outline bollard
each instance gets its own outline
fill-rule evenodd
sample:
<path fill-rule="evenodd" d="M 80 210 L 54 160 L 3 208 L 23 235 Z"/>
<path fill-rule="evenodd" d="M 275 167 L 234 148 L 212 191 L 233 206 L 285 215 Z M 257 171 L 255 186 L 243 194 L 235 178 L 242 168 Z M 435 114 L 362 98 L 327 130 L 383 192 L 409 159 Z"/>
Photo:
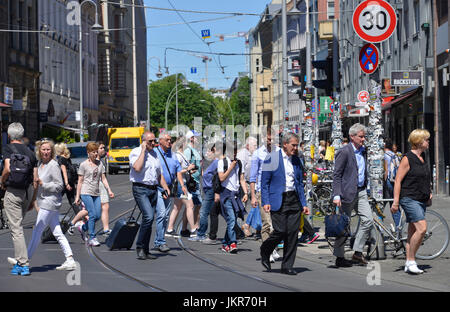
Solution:
<path fill-rule="evenodd" d="M 434 163 L 433 168 L 433 193 L 436 194 L 436 188 L 437 184 L 436 177 L 436 166 Z"/>
<path fill-rule="evenodd" d="M 450 195 L 450 182 L 449 184 L 450 176 L 450 167 L 448 164 L 446 167 L 446 192 L 449 197 Z"/>

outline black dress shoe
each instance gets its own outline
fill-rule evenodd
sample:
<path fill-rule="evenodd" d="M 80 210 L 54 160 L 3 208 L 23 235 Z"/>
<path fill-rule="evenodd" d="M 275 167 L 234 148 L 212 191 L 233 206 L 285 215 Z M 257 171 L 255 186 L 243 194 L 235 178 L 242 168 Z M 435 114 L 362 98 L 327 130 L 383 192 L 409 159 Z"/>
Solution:
<path fill-rule="evenodd" d="M 136 248 L 137 255 L 137 259 L 142 260 L 146 260 L 147 258 L 146 254 L 142 248 Z"/>
<path fill-rule="evenodd" d="M 297 275 L 297 272 L 293 269 L 281 269 L 281 273 L 289 275 Z"/>
<path fill-rule="evenodd" d="M 363 265 L 367 265 L 368 263 L 368 262 L 362 254 L 357 254 L 355 253 L 352 257 L 352 261 L 355 263 Z"/>
<path fill-rule="evenodd" d="M 146 259 L 148 259 L 152 260 L 157 259 L 157 257 L 149 252 L 145 252 Z"/>
<path fill-rule="evenodd" d="M 335 265 L 338 267 L 352 267 L 352 262 L 343 258 L 338 257 L 336 260 Z"/>

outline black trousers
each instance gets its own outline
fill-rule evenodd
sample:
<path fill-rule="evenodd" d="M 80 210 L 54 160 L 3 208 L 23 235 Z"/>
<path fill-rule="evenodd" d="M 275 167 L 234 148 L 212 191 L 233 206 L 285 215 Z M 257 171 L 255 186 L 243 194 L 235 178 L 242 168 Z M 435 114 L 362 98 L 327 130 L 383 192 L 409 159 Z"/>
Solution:
<path fill-rule="evenodd" d="M 297 240 L 299 231 L 301 216 L 301 209 L 299 200 L 296 192 L 290 192 L 286 193 L 283 193 L 283 201 L 280 210 L 276 211 L 271 211 L 271 215 L 273 230 L 268 239 L 264 241 L 261 247 L 261 253 L 267 256 L 269 256 L 280 242 L 284 241 L 282 269 L 292 269 L 295 261 L 297 249 Z"/>
<path fill-rule="evenodd" d="M 209 237 L 211 240 L 215 240 L 217 238 L 218 226 L 218 216 L 220 212 L 220 202 L 215 202 L 213 206 L 210 211 L 210 226 Z"/>

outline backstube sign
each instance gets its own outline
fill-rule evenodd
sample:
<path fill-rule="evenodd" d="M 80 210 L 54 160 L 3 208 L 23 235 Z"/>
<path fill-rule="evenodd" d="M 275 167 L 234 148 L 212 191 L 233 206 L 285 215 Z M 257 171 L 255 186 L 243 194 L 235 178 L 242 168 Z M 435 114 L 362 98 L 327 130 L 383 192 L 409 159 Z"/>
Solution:
<path fill-rule="evenodd" d="M 423 81 L 422 76 L 423 72 L 421 71 L 392 71 L 391 74 L 391 85 L 394 86 L 419 86 L 423 85 Z"/>

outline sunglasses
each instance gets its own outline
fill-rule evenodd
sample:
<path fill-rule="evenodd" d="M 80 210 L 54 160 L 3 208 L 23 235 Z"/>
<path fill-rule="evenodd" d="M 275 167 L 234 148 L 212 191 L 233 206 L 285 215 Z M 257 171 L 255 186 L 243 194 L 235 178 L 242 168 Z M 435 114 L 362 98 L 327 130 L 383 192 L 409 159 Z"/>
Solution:
<path fill-rule="evenodd" d="M 150 139 L 152 140 L 147 140 L 147 142 L 154 143 L 158 140 L 155 139 Z"/>

